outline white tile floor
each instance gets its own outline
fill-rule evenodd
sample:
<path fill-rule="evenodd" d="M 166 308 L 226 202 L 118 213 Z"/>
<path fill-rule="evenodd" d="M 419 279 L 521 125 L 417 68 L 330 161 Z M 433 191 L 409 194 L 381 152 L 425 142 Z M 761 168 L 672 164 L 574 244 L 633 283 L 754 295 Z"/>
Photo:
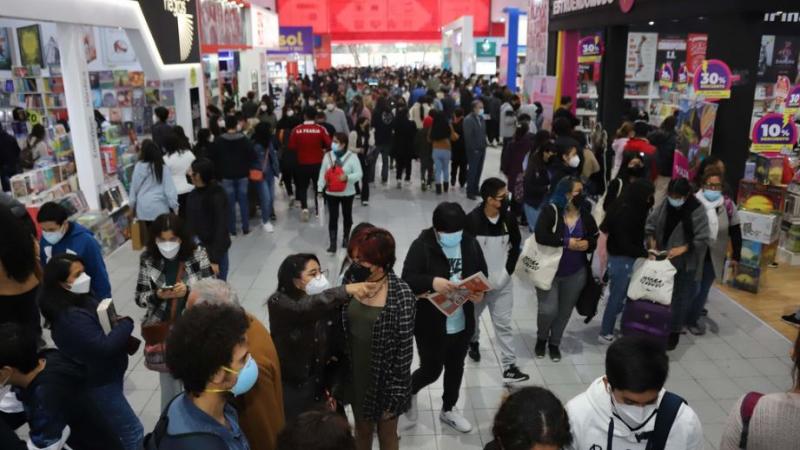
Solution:
<path fill-rule="evenodd" d="M 727 414 L 737 397 L 750 390 L 768 392 L 785 390 L 790 387 L 789 342 L 717 290 L 713 290 L 709 302 L 709 334 L 699 338 L 686 336 L 677 350 L 671 353 L 671 372 L 667 387 L 685 397 L 698 413 L 703 423 L 708 448 L 716 449 Z M 277 194 L 276 206 L 278 217 L 275 234 L 268 234 L 254 226 L 251 235 L 234 239 L 230 255 L 231 262 L 230 281 L 237 289 L 244 306 L 267 323 L 265 300 L 277 285 L 276 270 L 284 257 L 295 252 L 316 252 L 330 271 L 335 273 L 343 256 L 342 250 L 336 257 L 326 256 L 327 228 L 322 219 L 303 224 L 298 221 L 298 209 L 287 210 L 286 195 L 282 191 Z M 499 366 L 493 343 L 494 331 L 484 314 L 481 347 L 483 359 L 479 365 L 468 360 L 459 405 L 475 426 L 473 432 L 463 435 L 441 425 L 437 413 L 441 405 L 441 381 L 422 391 L 419 398 L 420 418 L 416 428 L 401 432 L 401 447 L 419 449 L 480 449 L 490 439 L 492 418 L 504 393 Z M 536 302 L 533 292 L 515 283 L 515 310 L 516 346 L 520 368 L 531 375 L 530 383 L 548 386 L 565 402 L 586 388 L 589 382 L 604 373 L 604 347 L 598 345 L 599 318 L 587 325 L 574 317 L 567 329 L 562 346 L 563 360 L 559 363 L 532 358 L 536 326 Z M 420 191 L 415 177 L 414 189 L 374 186 L 369 207 L 355 206 L 354 222 L 368 221 L 391 230 L 398 243 L 398 274 L 410 243 L 423 228 L 430 226 L 432 211 L 438 202 L 447 199 L 460 202 L 469 212 L 476 204 L 457 191 L 441 196 Z M 158 375 L 143 368 L 141 353 L 131 360 L 125 386 L 128 397 L 149 432 L 159 415 Z M 138 254 L 126 246 L 107 259 L 118 312 L 138 318 L 143 312 L 132 302 L 138 266 Z M 499 150 L 491 148 L 484 176 L 497 173 Z"/>

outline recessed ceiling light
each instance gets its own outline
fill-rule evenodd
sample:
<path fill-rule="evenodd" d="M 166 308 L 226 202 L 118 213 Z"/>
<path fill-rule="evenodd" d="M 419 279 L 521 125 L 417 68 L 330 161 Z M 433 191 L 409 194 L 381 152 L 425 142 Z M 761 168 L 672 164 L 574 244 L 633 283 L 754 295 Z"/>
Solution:
<path fill-rule="evenodd" d="M 654 21 L 650 21 L 649 20 L 648 25 L 652 26 L 656 23 Z"/>

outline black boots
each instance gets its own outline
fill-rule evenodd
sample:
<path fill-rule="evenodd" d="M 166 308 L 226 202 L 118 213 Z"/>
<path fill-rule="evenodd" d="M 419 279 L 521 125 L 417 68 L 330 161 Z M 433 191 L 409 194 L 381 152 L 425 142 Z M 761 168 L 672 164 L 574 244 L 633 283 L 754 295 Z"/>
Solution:
<path fill-rule="evenodd" d="M 443 187 L 443 192 L 446 193 L 449 191 L 449 185 L 451 185 L 447 182 L 444 182 Z"/>
<path fill-rule="evenodd" d="M 337 250 L 336 242 L 337 234 L 337 230 L 329 230 L 330 244 L 329 248 L 327 249 L 327 253 L 331 254 L 335 254 Z"/>
<path fill-rule="evenodd" d="M 442 193 L 442 184 L 438 183 L 436 183 L 435 186 L 436 194 L 439 195 Z"/>
<path fill-rule="evenodd" d="M 671 332 L 668 338 L 667 349 L 668 350 L 670 351 L 675 349 L 679 343 L 680 337 L 680 332 Z"/>
<path fill-rule="evenodd" d="M 349 229 L 345 229 L 343 236 L 342 245 L 342 247 L 346 252 L 349 244 L 350 232 L 350 230 Z"/>

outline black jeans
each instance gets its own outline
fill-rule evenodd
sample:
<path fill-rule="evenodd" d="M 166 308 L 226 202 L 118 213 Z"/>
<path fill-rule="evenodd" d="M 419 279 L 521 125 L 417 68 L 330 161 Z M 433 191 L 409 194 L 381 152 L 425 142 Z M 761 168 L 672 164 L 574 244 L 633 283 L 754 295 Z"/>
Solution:
<path fill-rule="evenodd" d="M 356 188 L 361 197 L 360 197 L 362 202 L 366 202 L 369 201 L 370 192 L 369 183 L 369 173 L 370 165 L 366 155 L 363 153 L 359 153 L 358 157 L 361 167 L 363 176 L 361 181 L 356 183 Z M 373 180 L 374 178 L 374 164 L 371 168 L 373 172 Z"/>
<path fill-rule="evenodd" d="M 352 208 L 354 196 L 335 196 L 326 194 L 326 199 L 328 203 L 329 211 L 329 219 L 328 228 L 332 238 L 335 238 L 338 229 L 339 209 L 341 205 L 341 208 L 343 218 L 344 236 L 348 237 L 353 224 L 352 215 Z"/>
<path fill-rule="evenodd" d="M 451 184 L 455 187 L 458 180 L 459 186 L 464 187 L 467 181 L 467 170 L 468 164 L 465 155 L 462 160 L 457 160 L 455 159 L 451 160 L 451 172 L 450 170 L 451 178 Z"/>
<path fill-rule="evenodd" d="M 416 395 L 420 390 L 436 381 L 444 370 L 443 411 L 450 411 L 458 401 L 464 370 L 464 364 L 471 336 L 464 330 L 459 333 L 451 335 L 439 336 L 424 335 L 420 333 L 415 335 L 420 362 L 420 366 L 412 375 L 412 394 Z"/>
<path fill-rule="evenodd" d="M 396 165 L 396 177 L 397 181 L 401 181 L 403 178 L 404 173 L 405 175 L 405 181 L 410 181 L 412 168 L 412 159 L 409 157 L 402 156 L 395 159 Z"/>
<path fill-rule="evenodd" d="M 317 213 L 319 212 L 317 196 L 316 197 L 317 182 L 321 164 L 314 164 L 312 165 L 299 165 L 295 173 L 295 177 L 297 184 L 296 198 L 300 201 L 302 210 L 308 209 L 307 201 L 308 189 L 310 184 L 314 192 L 314 202 Z"/>

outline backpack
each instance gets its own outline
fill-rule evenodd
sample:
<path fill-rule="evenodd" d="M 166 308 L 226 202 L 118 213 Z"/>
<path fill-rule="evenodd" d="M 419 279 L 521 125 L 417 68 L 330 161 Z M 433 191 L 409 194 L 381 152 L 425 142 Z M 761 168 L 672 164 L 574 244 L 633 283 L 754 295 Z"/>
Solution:
<path fill-rule="evenodd" d="M 647 440 L 646 450 L 664 450 L 670 432 L 681 406 L 687 402 L 681 397 L 671 392 L 667 391 L 662 398 L 658 406 L 654 430 L 636 435 L 638 441 Z M 614 422 L 612 417 L 609 424 L 606 450 L 612 450 L 613 438 Z"/>
<path fill-rule="evenodd" d="M 749 424 L 754 412 L 754 410 L 759 400 L 764 394 L 753 392 L 749 392 L 743 399 L 740 408 L 740 414 L 742 422 L 742 427 L 740 436 L 739 449 L 746 449 L 749 432 Z"/>
<path fill-rule="evenodd" d="M 341 162 L 341 164 L 337 162 L 331 151 L 330 156 L 331 162 L 329 167 L 324 174 L 324 178 L 326 186 L 326 191 L 330 193 L 339 193 L 345 191 L 347 187 L 347 181 L 342 181 L 340 176 L 346 175 L 343 168 L 344 163 L 350 155 L 350 152 L 346 152 Z"/>

